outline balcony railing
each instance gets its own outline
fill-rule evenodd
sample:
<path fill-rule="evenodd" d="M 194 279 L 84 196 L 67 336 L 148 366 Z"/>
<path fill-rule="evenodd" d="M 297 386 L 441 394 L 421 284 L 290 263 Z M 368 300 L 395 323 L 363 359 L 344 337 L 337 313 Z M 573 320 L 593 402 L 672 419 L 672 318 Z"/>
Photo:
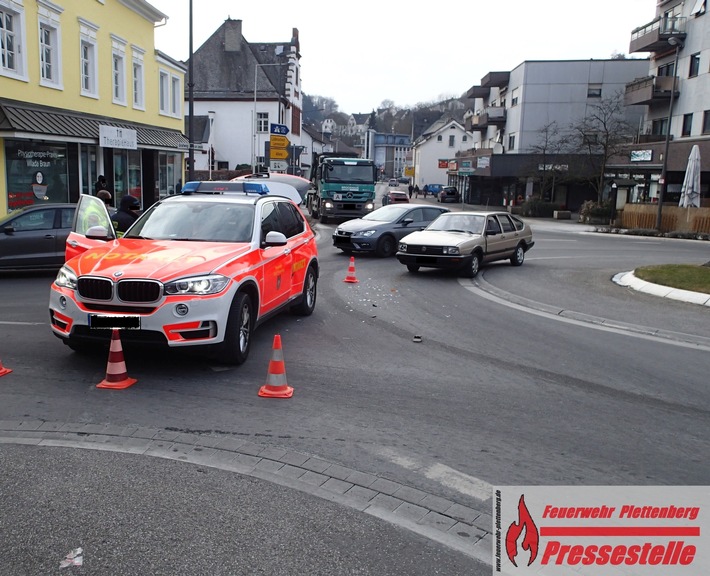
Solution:
<path fill-rule="evenodd" d="M 625 86 L 624 103 L 626 106 L 637 105 L 652 105 L 661 102 L 667 102 L 670 98 L 673 87 L 674 79 L 676 92 L 675 97 L 679 96 L 679 81 L 677 77 L 669 76 L 650 76 L 635 80 Z"/>
<path fill-rule="evenodd" d="M 506 123 L 506 111 L 504 107 L 500 106 L 488 106 L 480 116 L 479 125 L 486 127 L 491 125 L 498 126 Z"/>
<path fill-rule="evenodd" d="M 668 39 L 672 37 L 677 37 L 683 40 L 686 36 L 686 17 L 669 17 L 661 16 L 649 23 L 632 31 L 630 46 L 629 52 L 654 52 L 669 49 Z"/>

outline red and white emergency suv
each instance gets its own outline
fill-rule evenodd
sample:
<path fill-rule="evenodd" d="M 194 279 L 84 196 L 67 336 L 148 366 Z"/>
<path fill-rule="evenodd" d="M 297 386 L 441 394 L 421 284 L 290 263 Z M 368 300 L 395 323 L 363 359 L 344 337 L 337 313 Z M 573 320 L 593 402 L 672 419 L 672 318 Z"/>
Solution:
<path fill-rule="evenodd" d="M 122 343 L 154 344 L 173 348 L 200 347 L 223 363 L 241 364 L 248 358 L 253 330 L 268 317 L 285 310 L 301 315 L 311 315 L 315 307 L 319 266 L 315 236 L 296 204 L 286 197 L 250 193 L 212 192 L 171 196 L 149 207 L 121 238 L 117 237 L 103 202 L 94 196 L 82 195 L 77 206 L 73 230 L 67 241 L 66 260 L 51 287 L 49 306 L 52 332 L 75 351 L 94 349 L 97 344 L 108 344 L 113 328 L 121 329 Z"/>

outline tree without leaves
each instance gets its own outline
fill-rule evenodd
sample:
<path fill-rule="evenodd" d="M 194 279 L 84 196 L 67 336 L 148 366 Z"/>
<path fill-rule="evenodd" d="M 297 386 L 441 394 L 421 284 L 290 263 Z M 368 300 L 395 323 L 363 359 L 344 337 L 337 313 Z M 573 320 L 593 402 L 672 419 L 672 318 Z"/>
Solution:
<path fill-rule="evenodd" d="M 555 165 L 560 163 L 560 155 L 570 151 L 571 135 L 562 131 L 556 121 L 552 121 L 541 128 L 538 132 L 539 136 L 536 144 L 530 146 L 528 151 L 532 154 L 538 155 L 529 167 L 529 175 L 537 179 L 540 185 L 540 193 L 542 198 L 548 197 L 547 190 L 553 191 L 556 185 L 564 181 L 569 177 L 569 173 L 558 170 Z"/>
<path fill-rule="evenodd" d="M 624 147 L 633 139 L 634 129 L 626 119 L 622 92 L 617 92 L 613 97 L 603 99 L 590 107 L 584 118 L 580 122 L 570 125 L 574 150 L 581 154 L 586 154 L 592 176 L 590 182 L 597 193 L 598 203 L 602 203 L 605 181 L 604 176 L 608 162 L 613 157 L 624 152 Z"/>

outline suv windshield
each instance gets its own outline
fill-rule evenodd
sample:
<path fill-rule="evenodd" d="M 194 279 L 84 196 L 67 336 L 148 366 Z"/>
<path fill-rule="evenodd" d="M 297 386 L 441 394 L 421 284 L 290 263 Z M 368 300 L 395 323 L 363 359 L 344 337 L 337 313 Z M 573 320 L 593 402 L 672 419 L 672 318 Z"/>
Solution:
<path fill-rule="evenodd" d="M 218 242 L 250 242 L 253 234 L 254 206 L 249 204 L 242 204 L 214 202 L 166 202 L 156 205 L 139 219 L 124 238 L 148 238 L 158 240 L 172 240 Z"/>

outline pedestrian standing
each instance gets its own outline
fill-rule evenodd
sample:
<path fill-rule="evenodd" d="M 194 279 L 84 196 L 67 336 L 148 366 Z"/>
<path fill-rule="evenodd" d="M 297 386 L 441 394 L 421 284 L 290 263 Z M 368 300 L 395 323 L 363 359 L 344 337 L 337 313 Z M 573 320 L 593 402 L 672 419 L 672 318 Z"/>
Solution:
<path fill-rule="evenodd" d="M 414 188 L 411 184 L 409 184 L 408 189 L 408 194 L 410 199 L 411 199 L 413 194 Z"/>
<path fill-rule="evenodd" d="M 423 188 L 423 197 L 426 199 L 428 191 L 429 191 L 428 185 L 425 184 Z"/>
<path fill-rule="evenodd" d="M 416 186 L 415 184 L 414 188 L 415 198 L 417 198 L 418 200 L 420 190 L 417 184 Z"/>

